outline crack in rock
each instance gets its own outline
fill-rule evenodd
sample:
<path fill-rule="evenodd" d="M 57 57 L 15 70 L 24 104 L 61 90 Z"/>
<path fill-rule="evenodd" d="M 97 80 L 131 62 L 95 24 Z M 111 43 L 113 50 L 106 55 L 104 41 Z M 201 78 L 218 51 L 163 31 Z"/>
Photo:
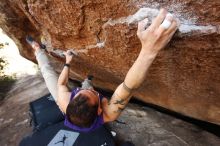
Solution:
<path fill-rule="evenodd" d="M 112 26 L 114 26 L 118 24 L 126 24 L 128 25 L 136 23 L 146 18 L 148 18 L 148 22 L 147 26 L 149 26 L 152 22 L 154 18 L 158 15 L 159 11 L 160 10 L 152 8 L 146 7 L 145 8 L 141 8 L 134 14 L 127 17 L 123 17 L 113 20 L 111 19 L 103 25 L 103 29 L 105 30 L 105 27 L 109 25 Z M 194 18 L 191 22 L 191 20 L 185 20 L 182 18 L 177 18 L 174 13 L 174 17 L 176 17 L 179 25 L 179 31 L 178 35 L 181 36 L 183 36 L 188 35 L 193 36 L 201 34 L 211 34 L 215 33 L 219 34 L 220 33 L 218 30 L 219 26 L 215 26 L 211 25 L 204 26 L 196 25 L 194 21 L 195 21 Z M 87 54 L 90 49 L 99 48 L 104 48 L 105 44 L 105 41 L 101 42 L 97 42 L 99 43 L 93 45 L 89 45 L 84 48 L 80 49 L 76 49 L 72 48 L 69 50 L 73 50 L 74 54 L 77 55 L 80 53 L 84 53 Z M 58 49 L 54 49 L 50 51 L 54 53 L 58 56 L 63 58 L 64 56 L 65 58 L 64 53 L 65 51 Z"/>

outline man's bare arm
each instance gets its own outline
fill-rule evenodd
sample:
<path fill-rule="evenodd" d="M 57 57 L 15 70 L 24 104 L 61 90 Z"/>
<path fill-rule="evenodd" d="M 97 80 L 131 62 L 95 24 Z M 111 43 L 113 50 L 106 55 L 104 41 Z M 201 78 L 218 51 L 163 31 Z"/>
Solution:
<path fill-rule="evenodd" d="M 71 93 L 68 88 L 67 85 L 69 77 L 69 70 L 70 70 L 68 66 L 64 66 L 64 67 L 58 79 L 57 88 L 58 86 L 58 96 L 57 103 L 59 107 L 63 113 L 66 113 L 66 109 L 70 99 Z M 70 51 L 67 51 L 65 55 L 66 57 L 66 64 L 70 64 L 71 60 L 72 60 L 72 56 L 70 52 L 69 54 Z"/>
<path fill-rule="evenodd" d="M 170 40 L 175 32 L 177 28 L 177 24 L 175 19 L 169 18 L 172 23 L 169 29 L 164 29 L 161 25 L 161 24 L 165 18 L 167 13 L 165 10 L 161 10 L 159 14 L 155 19 L 149 28 L 145 30 L 145 25 L 146 19 L 140 22 L 139 21 L 137 34 L 141 42 L 142 46 L 142 48 L 138 57 L 135 62 L 129 70 L 127 74 L 123 83 L 118 86 L 113 95 L 110 101 L 103 101 L 103 113 L 104 121 L 107 122 L 112 121 L 118 118 L 118 117 L 121 113 L 128 103 L 132 95 L 133 90 L 138 88 L 142 84 L 145 79 L 148 69 L 158 53 Z"/>

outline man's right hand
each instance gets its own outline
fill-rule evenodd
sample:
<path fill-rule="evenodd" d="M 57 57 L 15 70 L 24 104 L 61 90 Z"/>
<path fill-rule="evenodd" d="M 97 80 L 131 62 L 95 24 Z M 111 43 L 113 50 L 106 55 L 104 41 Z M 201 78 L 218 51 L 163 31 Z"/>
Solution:
<path fill-rule="evenodd" d="M 153 21 L 151 25 L 146 29 L 145 30 L 147 19 L 147 18 L 138 23 L 138 26 L 137 35 L 141 42 L 142 46 L 142 50 L 150 55 L 156 55 L 160 50 L 166 46 L 173 36 L 177 29 L 177 21 L 171 16 L 166 17 L 167 13 L 168 12 L 164 9 L 161 9 L 158 15 Z M 161 25 L 165 19 L 166 19 L 172 23 L 168 29 L 165 28 Z"/>
<path fill-rule="evenodd" d="M 103 110 L 103 116 L 104 122 L 107 122 L 115 120 L 121 113 L 124 108 L 125 108 L 129 101 L 132 96 L 132 92 L 134 88 L 135 89 L 139 88 L 142 83 L 144 82 L 148 69 L 152 63 L 155 58 L 157 54 L 170 40 L 177 29 L 177 21 L 172 18 L 167 18 L 171 23 L 170 27 L 168 27 L 169 22 L 165 25 L 161 25 L 165 18 L 167 13 L 163 8 L 155 19 L 152 24 L 148 29 L 145 29 L 146 25 L 146 19 L 142 21 L 138 24 L 138 30 L 137 34 L 142 44 L 142 50 L 141 50 L 139 55 L 136 60 L 132 66 L 129 70 L 125 78 L 124 82 L 119 85 L 116 89 L 110 100 L 110 101 L 103 100 L 102 104 Z"/>

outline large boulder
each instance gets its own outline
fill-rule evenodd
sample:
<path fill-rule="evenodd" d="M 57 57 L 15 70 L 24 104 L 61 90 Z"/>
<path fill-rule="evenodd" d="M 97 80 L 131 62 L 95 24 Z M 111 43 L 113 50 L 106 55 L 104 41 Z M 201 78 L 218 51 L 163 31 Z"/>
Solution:
<path fill-rule="evenodd" d="M 36 62 L 34 55 L 32 51 L 25 41 L 25 37 L 27 34 L 31 35 L 45 43 L 48 49 L 52 63 L 57 72 L 60 72 L 64 59 L 61 54 L 68 49 L 73 49 L 78 53 L 71 65 L 71 71 L 70 78 L 80 80 L 91 74 L 95 77 L 94 82 L 95 86 L 110 90 L 114 90 L 123 80 L 128 70 L 134 62 L 140 50 L 141 45 L 136 35 L 137 26 L 137 22 L 145 17 L 149 17 L 149 23 L 157 13 L 160 7 L 166 8 L 178 18 L 180 24 L 180 28 L 168 46 L 160 52 L 150 68 L 145 81 L 140 89 L 135 92 L 134 96 L 142 101 L 160 106 L 185 115 L 220 125 L 220 19 L 220 1 L 212 0 L 207 1 L 201 0 L 187 0 L 183 1 L 175 0 L 169 1 L 143 0 L 86 0 L 82 1 L 56 0 L 1 0 L 0 7 L 0 27 L 15 41 L 19 48 L 21 55 L 30 60 Z"/>

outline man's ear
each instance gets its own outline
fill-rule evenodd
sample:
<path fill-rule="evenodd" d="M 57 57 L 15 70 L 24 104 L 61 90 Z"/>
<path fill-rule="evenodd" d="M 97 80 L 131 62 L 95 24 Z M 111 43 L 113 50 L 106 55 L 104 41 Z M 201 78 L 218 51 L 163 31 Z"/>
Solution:
<path fill-rule="evenodd" d="M 103 110 L 102 109 L 101 102 L 98 107 L 98 112 L 97 110 L 98 113 L 96 114 L 101 115 L 101 114 Z"/>
<path fill-rule="evenodd" d="M 102 111 L 102 109 L 99 105 L 98 110 L 98 115 L 101 115 Z"/>

